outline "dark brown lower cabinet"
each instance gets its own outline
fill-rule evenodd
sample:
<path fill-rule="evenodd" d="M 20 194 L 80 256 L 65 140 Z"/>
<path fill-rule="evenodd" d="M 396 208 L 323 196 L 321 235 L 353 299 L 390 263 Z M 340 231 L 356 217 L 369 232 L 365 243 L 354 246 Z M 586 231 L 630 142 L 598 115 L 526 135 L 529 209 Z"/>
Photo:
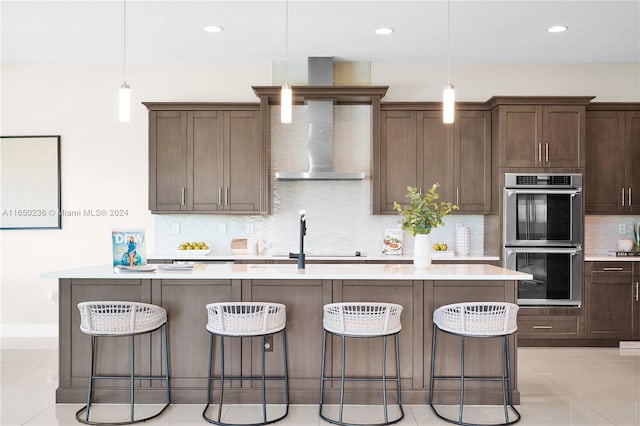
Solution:
<path fill-rule="evenodd" d="M 607 339 L 630 340 L 634 337 L 634 329 L 638 328 L 637 319 L 638 303 L 636 299 L 636 289 L 633 272 L 634 262 L 585 262 L 585 296 L 586 318 L 586 333 L 588 338 L 595 339 Z"/>

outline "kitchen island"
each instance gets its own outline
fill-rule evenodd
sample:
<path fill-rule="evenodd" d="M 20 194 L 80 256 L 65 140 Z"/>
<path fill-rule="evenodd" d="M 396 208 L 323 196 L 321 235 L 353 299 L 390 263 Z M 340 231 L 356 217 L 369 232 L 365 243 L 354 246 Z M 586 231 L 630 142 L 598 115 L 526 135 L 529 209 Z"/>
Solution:
<path fill-rule="evenodd" d="M 206 398 L 208 342 L 206 303 L 227 301 L 267 301 L 283 303 L 287 306 L 287 332 L 291 403 L 318 403 L 323 305 L 334 302 L 365 301 L 397 303 L 403 305 L 400 356 L 404 403 L 415 404 L 427 403 L 433 312 L 438 306 L 463 301 L 516 301 L 516 281 L 533 278 L 529 275 L 489 265 L 467 264 L 435 264 L 425 270 L 417 270 L 411 265 L 389 264 L 369 264 L 309 265 L 301 271 L 294 265 L 264 264 L 196 264 L 192 271 L 169 270 L 160 265 L 152 272 L 114 272 L 110 266 L 89 267 L 46 274 L 42 277 L 59 279 L 59 384 L 56 402 L 82 402 L 86 396 L 89 359 L 90 338 L 79 331 L 78 302 L 93 300 L 126 300 L 157 304 L 167 309 L 172 397 L 174 403 L 203 403 Z M 467 343 L 465 367 L 469 375 L 499 375 L 501 343 L 500 339 L 473 339 Z M 347 375 L 379 375 L 382 363 L 380 357 L 381 339 L 351 339 L 347 346 Z M 226 374 L 256 375 L 260 368 L 259 339 L 246 339 L 225 346 L 225 353 L 230 361 Z M 161 374 L 160 334 L 137 335 L 137 374 Z M 98 352 L 112 373 L 128 374 L 128 338 L 101 339 Z M 437 374 L 459 375 L 459 339 L 451 335 L 439 334 Z M 465 404 L 500 404 L 503 396 L 497 382 L 470 382 L 465 385 Z M 380 403 L 379 384 L 358 382 L 347 385 L 345 399 L 349 403 Z M 231 402 L 254 403 L 260 401 L 259 384 L 246 381 L 225 386 L 225 396 Z M 100 381 L 95 395 L 98 401 L 123 401 L 127 393 L 113 391 L 129 384 Z M 135 399 L 141 403 L 162 399 L 160 384 L 141 380 Z M 441 384 L 434 395 L 437 403 L 456 403 L 458 396 L 458 384 L 452 380 Z M 274 374 L 282 374 L 280 336 L 276 336 L 272 352 L 267 352 L 267 370 Z M 327 350 L 327 366 L 335 375 L 339 374 L 339 348 L 329 340 Z M 514 401 L 519 403 L 516 350 L 512 354 Z M 387 361 L 388 374 L 393 376 L 394 354 L 390 350 Z M 337 401 L 337 390 L 327 388 L 326 402 Z M 516 336 L 512 336 L 511 348 L 517 348 Z M 274 398 L 281 397 L 282 392 L 273 391 Z"/>

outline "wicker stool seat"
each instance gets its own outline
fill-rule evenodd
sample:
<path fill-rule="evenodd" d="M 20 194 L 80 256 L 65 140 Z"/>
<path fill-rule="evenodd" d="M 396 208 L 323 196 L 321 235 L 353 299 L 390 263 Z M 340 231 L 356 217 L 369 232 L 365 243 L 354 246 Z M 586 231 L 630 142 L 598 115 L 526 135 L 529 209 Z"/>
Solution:
<path fill-rule="evenodd" d="M 336 303 L 324 305 L 321 377 L 319 416 L 331 424 L 361 426 L 374 424 L 354 423 L 343 423 L 344 395 L 344 387 L 345 381 L 382 381 L 383 407 L 384 420 L 374 425 L 386 425 L 398 422 L 404 417 L 402 402 L 400 378 L 399 347 L 398 335 L 402 328 L 400 320 L 402 309 L 401 305 L 388 303 L 366 302 L 353 302 L 349 303 Z M 345 377 L 345 338 L 373 338 L 381 337 L 383 341 L 382 360 L 382 377 Z M 341 338 L 341 375 L 337 377 L 325 377 L 325 361 L 327 333 L 335 335 Z M 338 413 L 338 419 L 329 418 L 323 412 L 325 381 L 340 381 L 340 391 Z M 386 382 L 389 381 L 396 381 L 397 397 L 400 414 L 397 418 L 389 420 L 388 411 Z M 386 338 L 392 334 L 395 338 L 396 372 L 396 377 L 386 377 Z"/>
<path fill-rule="evenodd" d="M 87 404 L 75 413 L 77 421 L 87 424 L 98 425 L 113 425 L 130 424 L 147 421 L 156 417 L 163 413 L 170 404 L 169 368 L 168 361 L 167 333 L 166 329 L 167 317 L 166 311 L 162 308 L 154 305 L 136 302 L 110 301 L 90 301 L 77 304 L 80 314 L 80 330 L 84 333 L 91 336 L 91 362 L 87 400 Z M 93 387 L 94 381 L 99 379 L 124 380 L 130 380 L 130 420 L 115 422 L 102 422 L 89 420 L 92 401 Z M 98 337 L 116 337 L 119 336 L 130 336 L 130 376 L 100 375 L 94 374 L 97 361 L 96 346 Z M 164 353 L 163 362 L 164 376 L 138 376 L 134 375 L 135 367 L 135 350 L 134 339 L 135 335 L 153 332 L 162 328 L 162 334 Z M 134 415 L 135 399 L 134 382 L 141 379 L 148 380 L 164 380 L 166 387 L 166 402 L 163 408 L 152 416 L 136 419 Z M 80 415 L 86 411 L 85 416 Z"/>
<path fill-rule="evenodd" d="M 464 382 L 470 380 L 491 381 L 500 381 L 502 385 L 504 416 L 505 422 L 498 425 L 509 425 L 518 422 L 521 417 L 519 411 L 512 405 L 511 371 L 509 353 L 509 336 L 517 331 L 517 314 L 519 307 L 513 303 L 493 302 L 469 302 L 446 305 L 438 308 L 434 311 L 433 318 L 432 351 L 431 358 L 431 374 L 429 392 L 429 404 L 436 415 L 440 418 L 448 422 L 461 425 L 479 425 L 475 423 L 463 422 L 464 392 Z M 464 338 L 502 338 L 502 352 L 501 356 L 502 372 L 501 376 L 495 377 L 467 377 L 464 373 Z M 436 335 L 438 329 L 449 334 L 460 336 L 461 340 L 461 373 L 459 377 L 435 375 L 435 361 L 437 340 Z M 460 380 L 460 398 L 458 419 L 454 420 L 443 416 L 436 409 L 433 404 L 434 380 Z M 510 420 L 508 406 L 516 413 L 514 418 Z"/>
<path fill-rule="evenodd" d="M 206 306 L 208 317 L 206 328 L 210 335 L 207 403 L 203 411 L 202 415 L 205 420 L 211 423 L 224 426 L 247 425 L 255 426 L 273 423 L 282 419 L 288 415 L 289 407 L 289 391 L 287 353 L 286 334 L 286 306 L 282 304 L 262 302 L 227 302 L 223 303 L 211 303 Z M 261 380 L 262 408 L 262 420 L 252 423 L 226 423 L 221 420 L 225 380 Z M 225 376 L 225 360 L 224 347 L 225 337 L 262 337 L 261 361 L 262 367 L 262 376 Z M 284 376 L 265 376 L 265 352 L 266 336 L 282 333 L 284 370 Z M 284 395 L 285 401 L 285 411 L 281 416 L 269 418 L 267 414 L 266 389 L 265 380 L 283 380 L 285 387 Z M 220 383 L 220 392 L 217 419 L 210 418 L 207 414 L 211 402 L 212 384 L 217 379 Z M 214 339 L 215 335 L 220 337 L 221 374 L 217 377 L 213 376 Z"/>

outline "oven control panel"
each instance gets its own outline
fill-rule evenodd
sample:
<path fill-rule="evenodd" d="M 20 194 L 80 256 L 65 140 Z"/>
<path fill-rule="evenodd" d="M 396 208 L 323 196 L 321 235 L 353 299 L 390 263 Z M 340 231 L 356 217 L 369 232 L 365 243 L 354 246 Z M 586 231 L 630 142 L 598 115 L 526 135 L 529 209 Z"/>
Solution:
<path fill-rule="evenodd" d="M 514 173 L 505 173 L 505 188 L 530 188 L 534 187 L 541 188 L 580 188 L 582 183 L 582 178 L 581 174 L 538 174 L 526 173 L 522 174 Z"/>

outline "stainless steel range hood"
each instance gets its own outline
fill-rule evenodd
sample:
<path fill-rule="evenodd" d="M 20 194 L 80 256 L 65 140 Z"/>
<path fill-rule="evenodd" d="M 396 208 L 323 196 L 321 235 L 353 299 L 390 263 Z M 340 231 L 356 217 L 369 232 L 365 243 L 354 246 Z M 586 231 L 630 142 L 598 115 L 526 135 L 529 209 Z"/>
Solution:
<path fill-rule="evenodd" d="M 276 179 L 283 180 L 363 180 L 365 172 L 336 172 L 333 168 L 333 101 L 321 100 L 307 100 L 309 120 L 307 143 L 308 162 L 309 168 L 307 172 L 276 172 Z M 333 57 L 308 57 L 308 78 L 310 86 L 333 86 Z"/>

